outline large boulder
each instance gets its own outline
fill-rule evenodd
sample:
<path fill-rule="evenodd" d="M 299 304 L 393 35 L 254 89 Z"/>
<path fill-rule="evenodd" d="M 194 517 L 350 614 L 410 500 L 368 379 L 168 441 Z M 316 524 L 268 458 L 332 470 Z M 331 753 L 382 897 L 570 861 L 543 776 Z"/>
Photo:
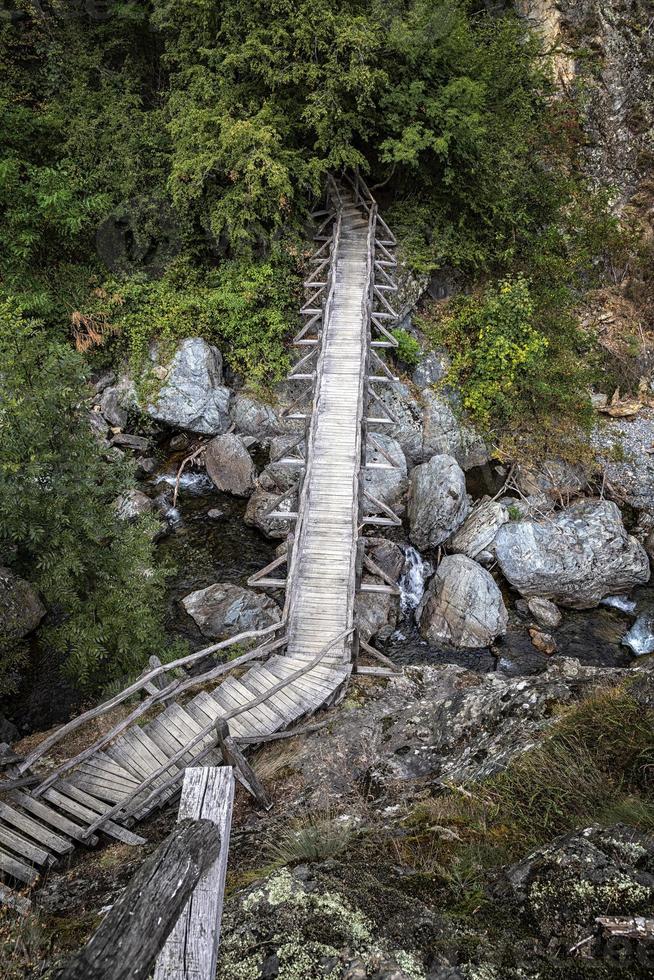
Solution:
<path fill-rule="evenodd" d="M 356 594 L 354 609 L 354 623 L 364 640 L 368 641 L 380 634 L 384 636 L 391 633 L 397 623 L 399 611 L 399 598 L 388 593 L 366 592 L 360 592 Z M 371 583 L 377 581 L 370 576 L 364 574 L 362 582 Z"/>
<path fill-rule="evenodd" d="M 654 437 L 654 410 L 642 410 L 635 419 L 612 419 L 605 422 L 595 431 L 593 440 L 603 466 L 608 485 L 619 492 L 619 499 L 624 499 L 635 508 L 654 513 Z"/>
<path fill-rule="evenodd" d="M 647 582 L 650 574 L 648 557 L 642 545 L 626 532 L 617 505 L 607 500 L 583 499 L 541 523 L 535 520 L 515 521 L 502 526 L 495 537 L 495 553 L 504 576 L 524 597 L 542 597 L 564 606 L 583 609 L 595 606 L 605 596 L 628 591 L 635 586 Z"/>
<path fill-rule="evenodd" d="M 588 468 L 580 463 L 572 464 L 558 457 L 535 463 L 521 463 L 516 465 L 513 476 L 516 487 L 524 497 L 536 496 L 540 494 L 554 495 L 558 498 L 569 498 L 578 496 L 584 492 L 588 485 L 590 474 Z"/>
<path fill-rule="evenodd" d="M 446 541 L 465 521 L 470 507 L 466 490 L 465 475 L 452 455 L 435 455 L 428 462 L 415 467 L 411 475 L 408 508 L 411 540 L 419 549 L 434 548 Z"/>
<path fill-rule="evenodd" d="M 109 425 L 120 428 L 125 428 L 130 415 L 138 412 L 138 405 L 135 387 L 133 382 L 126 374 L 119 378 L 116 384 L 104 388 L 98 404 L 100 412 Z"/>
<path fill-rule="evenodd" d="M 279 490 L 269 491 L 258 485 L 248 502 L 244 518 L 246 524 L 257 528 L 270 538 L 275 539 L 285 539 L 293 526 L 292 521 L 264 516 L 264 512 L 281 494 Z M 281 512 L 294 510 L 297 502 L 292 496 L 281 502 L 275 509 Z"/>
<path fill-rule="evenodd" d="M 399 507 L 407 487 L 407 465 L 405 456 L 399 443 L 390 436 L 378 433 L 374 437 L 377 442 L 391 458 L 395 462 L 396 469 L 374 468 L 367 468 L 364 472 L 364 487 L 373 496 L 395 511 Z M 389 465 L 384 455 L 369 444 L 367 455 L 368 465 L 372 462 Z M 379 510 L 371 501 L 364 497 L 363 506 L 365 514 L 377 514 Z"/>
<path fill-rule="evenodd" d="M 649 915 L 654 901 L 654 838 L 622 824 L 606 828 L 594 826 L 562 836 L 539 848 L 505 871 L 508 884 L 522 917 L 529 922 L 553 948 L 559 946 L 567 951 L 571 946 L 593 934 L 597 916 L 617 913 L 622 916 Z"/>
<path fill-rule="evenodd" d="M 197 433 L 215 435 L 226 432 L 230 425 L 229 410 L 231 391 L 222 384 L 222 357 L 218 349 L 210 345 L 200 338 L 188 338 L 181 343 L 167 369 L 156 369 L 163 377 L 163 384 L 157 395 L 147 407 L 148 414 L 154 419 L 175 427 Z M 156 351 L 153 351 L 153 360 L 157 359 Z"/>
<path fill-rule="evenodd" d="M 230 413 L 237 433 L 254 437 L 260 441 L 264 441 L 283 432 L 283 426 L 276 412 L 272 406 L 244 393 L 240 392 L 235 395 L 232 403 Z"/>
<path fill-rule="evenodd" d="M 497 501 L 486 501 L 477 505 L 470 514 L 462 526 L 453 537 L 450 543 L 450 547 L 453 552 L 464 554 L 474 559 L 481 554 L 490 552 L 496 535 L 500 527 L 509 521 L 509 514 L 507 508 L 501 503 Z"/>
<path fill-rule="evenodd" d="M 421 635 L 433 645 L 448 644 L 458 647 L 479 648 L 489 646 L 495 638 L 506 631 L 508 615 L 499 589 L 489 572 L 465 555 L 449 555 L 442 560 L 422 599 L 417 611 Z"/>
<path fill-rule="evenodd" d="M 23 638 L 38 626 L 45 614 L 46 610 L 37 592 L 29 583 L 6 568 L 0 566 L 0 638 L 8 640 L 17 640 Z"/>
<path fill-rule="evenodd" d="M 255 466 L 241 438 L 232 433 L 226 433 L 217 436 L 209 442 L 206 448 L 205 463 L 207 472 L 217 489 L 239 496 L 247 497 L 253 491 L 257 475 Z"/>
<path fill-rule="evenodd" d="M 225 639 L 250 630 L 262 629 L 281 621 L 281 612 L 274 600 L 264 594 L 228 583 L 217 583 L 206 588 L 192 592 L 182 600 L 183 607 L 195 622 L 204 636 L 219 639 Z"/>

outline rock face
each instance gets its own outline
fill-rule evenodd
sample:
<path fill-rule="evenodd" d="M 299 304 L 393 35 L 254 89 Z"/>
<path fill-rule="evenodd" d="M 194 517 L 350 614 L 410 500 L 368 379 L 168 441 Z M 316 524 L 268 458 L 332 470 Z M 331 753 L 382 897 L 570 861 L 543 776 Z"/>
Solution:
<path fill-rule="evenodd" d="M 479 648 L 488 646 L 499 635 L 505 632 L 508 621 L 508 616 L 500 591 L 489 572 L 465 555 L 449 555 L 442 560 L 418 608 L 417 615 L 422 636 L 434 645 L 449 644 L 458 647 Z"/>
<path fill-rule="evenodd" d="M 498 501 L 487 501 L 476 506 L 462 526 L 455 534 L 450 543 L 451 550 L 456 553 L 462 553 L 473 559 L 482 553 L 490 551 L 499 528 L 509 520 L 509 514 L 507 508 Z"/>
<path fill-rule="evenodd" d="M 643 410 L 634 420 L 612 419 L 603 423 L 595 432 L 593 441 L 602 458 L 606 477 L 610 485 L 614 485 L 633 507 L 654 513 L 654 453 L 648 452 L 654 445 L 654 410 Z M 621 459 L 615 460 L 615 445 L 621 446 Z"/>
<path fill-rule="evenodd" d="M 0 567 L 0 636 L 14 640 L 22 639 L 39 625 L 46 612 L 45 608 L 36 591 L 27 581 L 15 575 L 8 568 Z"/>
<path fill-rule="evenodd" d="M 447 353 L 443 350 L 431 351 L 421 358 L 412 375 L 412 380 L 416 387 L 422 391 L 434 384 L 444 379 L 450 367 L 450 359 Z"/>
<path fill-rule="evenodd" d="M 147 405 L 147 412 L 151 417 L 168 425 L 198 433 L 215 435 L 225 432 L 229 426 L 229 407 L 231 391 L 222 384 L 222 358 L 219 350 L 199 338 L 188 338 L 180 344 L 166 373 L 164 382 L 153 404 Z"/>
<path fill-rule="evenodd" d="M 610 913 L 628 916 L 649 913 L 654 895 L 654 839 L 622 823 L 608 828 L 594 826 L 558 838 L 507 869 L 506 875 L 510 888 L 523 916 L 549 942 L 568 948 L 592 933 L 596 917 Z"/>
<path fill-rule="evenodd" d="M 247 496 L 253 491 L 257 475 L 255 466 L 241 438 L 232 433 L 225 433 L 214 438 L 206 447 L 205 463 L 207 472 L 217 489 L 239 496 Z"/>
<path fill-rule="evenodd" d="M 366 490 L 379 500 L 394 510 L 399 507 L 407 487 L 407 466 L 406 459 L 401 447 L 397 441 L 389 436 L 377 433 L 374 437 L 393 460 L 397 469 L 366 469 L 364 476 L 364 486 Z M 371 447 L 368 451 L 367 462 L 388 463 L 383 455 Z M 379 511 L 368 499 L 363 498 L 364 514 L 373 514 Z"/>
<path fill-rule="evenodd" d="M 483 465 L 489 458 L 488 450 L 480 436 L 469 426 L 458 417 L 447 398 L 442 394 L 427 389 L 423 394 L 423 436 L 422 455 L 424 459 L 429 459 L 433 454 L 444 453 L 452 455 L 464 470 Z"/>
<path fill-rule="evenodd" d="M 283 427 L 275 410 L 269 405 L 251 396 L 239 392 L 234 398 L 230 412 L 237 433 L 254 437 L 259 441 L 264 441 L 283 432 Z"/>
<path fill-rule="evenodd" d="M 436 455 L 429 462 L 415 467 L 411 475 L 408 508 L 411 540 L 419 549 L 434 548 L 446 541 L 463 523 L 469 513 L 469 503 L 466 491 L 464 474 L 454 458 L 448 455 Z"/>
<path fill-rule="evenodd" d="M 189 594 L 182 601 L 183 607 L 196 623 L 204 636 L 219 639 L 225 639 L 249 630 L 266 628 L 282 619 L 280 609 L 271 597 L 228 583 L 218 583 Z"/>
<path fill-rule="evenodd" d="M 561 605 L 580 609 L 594 607 L 606 595 L 629 591 L 633 587 L 649 580 L 649 562 L 644 548 L 626 532 L 617 506 L 612 501 L 590 500 L 579 501 L 542 524 L 532 520 L 511 522 L 500 528 L 495 540 L 495 550 L 498 562 L 505 577 L 523 596 L 547 598 Z"/>

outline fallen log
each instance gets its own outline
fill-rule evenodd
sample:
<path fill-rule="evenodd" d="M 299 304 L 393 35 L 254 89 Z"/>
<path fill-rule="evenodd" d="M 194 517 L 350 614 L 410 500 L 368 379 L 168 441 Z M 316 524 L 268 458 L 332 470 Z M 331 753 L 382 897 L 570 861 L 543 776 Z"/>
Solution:
<path fill-rule="evenodd" d="M 178 824 L 167 840 L 146 860 L 84 948 L 77 953 L 56 976 L 58 980 L 147 980 L 157 956 L 174 927 L 199 880 L 217 859 L 221 848 L 220 830 L 211 820 L 184 820 Z"/>

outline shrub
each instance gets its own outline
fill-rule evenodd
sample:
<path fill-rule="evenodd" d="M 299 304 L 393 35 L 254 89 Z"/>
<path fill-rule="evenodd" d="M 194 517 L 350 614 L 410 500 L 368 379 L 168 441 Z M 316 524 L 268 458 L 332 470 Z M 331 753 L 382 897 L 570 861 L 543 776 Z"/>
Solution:
<path fill-rule="evenodd" d="M 397 328 L 392 331 L 393 335 L 398 342 L 398 346 L 394 352 L 397 357 L 409 367 L 415 367 L 420 359 L 421 353 L 421 349 L 418 341 L 405 330 L 401 328 Z"/>

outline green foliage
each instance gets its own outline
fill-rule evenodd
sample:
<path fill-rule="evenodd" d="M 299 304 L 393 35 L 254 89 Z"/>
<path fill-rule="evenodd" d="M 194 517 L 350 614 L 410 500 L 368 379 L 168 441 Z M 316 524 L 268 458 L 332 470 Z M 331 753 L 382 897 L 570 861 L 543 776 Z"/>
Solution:
<path fill-rule="evenodd" d="M 596 822 L 609 827 L 620 819 L 649 833 L 654 827 L 654 799 L 650 774 L 654 756 L 654 712 L 641 706 L 628 685 L 599 689 L 578 704 L 568 707 L 532 748 L 513 759 L 505 771 L 474 787 L 464 795 L 458 791 L 428 800 L 414 808 L 406 821 L 409 832 L 402 845 L 402 858 L 413 867 L 437 879 L 455 903 L 454 912 L 470 914 L 469 899 L 483 896 L 484 870 L 519 859 L 535 847 L 551 840 L 555 836 Z"/>
<path fill-rule="evenodd" d="M 152 543 L 154 524 L 147 520 L 129 526 L 118 522 L 111 502 L 132 484 L 127 468 L 104 459 L 89 426 L 84 405 L 84 370 L 80 356 L 67 346 L 50 339 L 35 322 L 24 319 L 17 305 L 4 302 L 0 307 L 0 473 L 0 541 L 9 566 L 37 587 L 49 609 L 49 616 L 39 631 L 39 642 L 65 656 L 67 671 L 83 685 L 93 686 L 141 667 L 148 654 L 159 653 L 165 642 L 161 626 L 163 587 L 167 571 L 155 564 Z"/>
<path fill-rule="evenodd" d="M 120 334 L 135 373 L 141 373 L 146 366 L 150 342 L 156 339 L 163 356 L 170 354 L 181 339 L 190 336 L 200 336 L 224 350 L 229 364 L 252 388 L 260 388 L 283 377 L 288 367 L 285 340 L 297 317 L 297 280 L 287 256 L 280 256 L 265 263 L 242 259 L 223 262 L 217 270 L 202 274 L 182 262 L 172 266 L 162 278 L 154 281 L 141 276 L 107 282 L 91 309 L 104 313 Z"/>
<path fill-rule="evenodd" d="M 289 828 L 279 834 L 274 843 L 269 846 L 268 851 L 278 867 L 295 863 L 319 861 L 332 857 L 346 850 L 352 840 L 353 834 L 352 829 L 346 820 L 340 820 L 327 814 L 314 816 L 300 823 L 294 828 Z"/>
<path fill-rule="evenodd" d="M 420 359 L 421 349 L 418 341 L 405 330 L 401 328 L 397 328 L 391 332 L 399 344 L 394 352 L 398 358 L 408 366 L 412 367 L 416 366 Z"/>
<path fill-rule="evenodd" d="M 545 435 L 583 424 L 589 416 L 590 408 L 584 388 L 590 376 L 584 362 L 574 355 L 582 350 L 582 338 L 564 306 L 553 319 L 548 319 L 546 305 L 528 280 L 519 275 L 487 286 L 479 295 L 459 297 L 440 319 L 422 318 L 421 324 L 434 345 L 444 345 L 453 355 L 447 382 L 458 386 L 463 396 L 463 405 L 477 424 L 486 431 L 513 432 L 540 426 Z"/>

